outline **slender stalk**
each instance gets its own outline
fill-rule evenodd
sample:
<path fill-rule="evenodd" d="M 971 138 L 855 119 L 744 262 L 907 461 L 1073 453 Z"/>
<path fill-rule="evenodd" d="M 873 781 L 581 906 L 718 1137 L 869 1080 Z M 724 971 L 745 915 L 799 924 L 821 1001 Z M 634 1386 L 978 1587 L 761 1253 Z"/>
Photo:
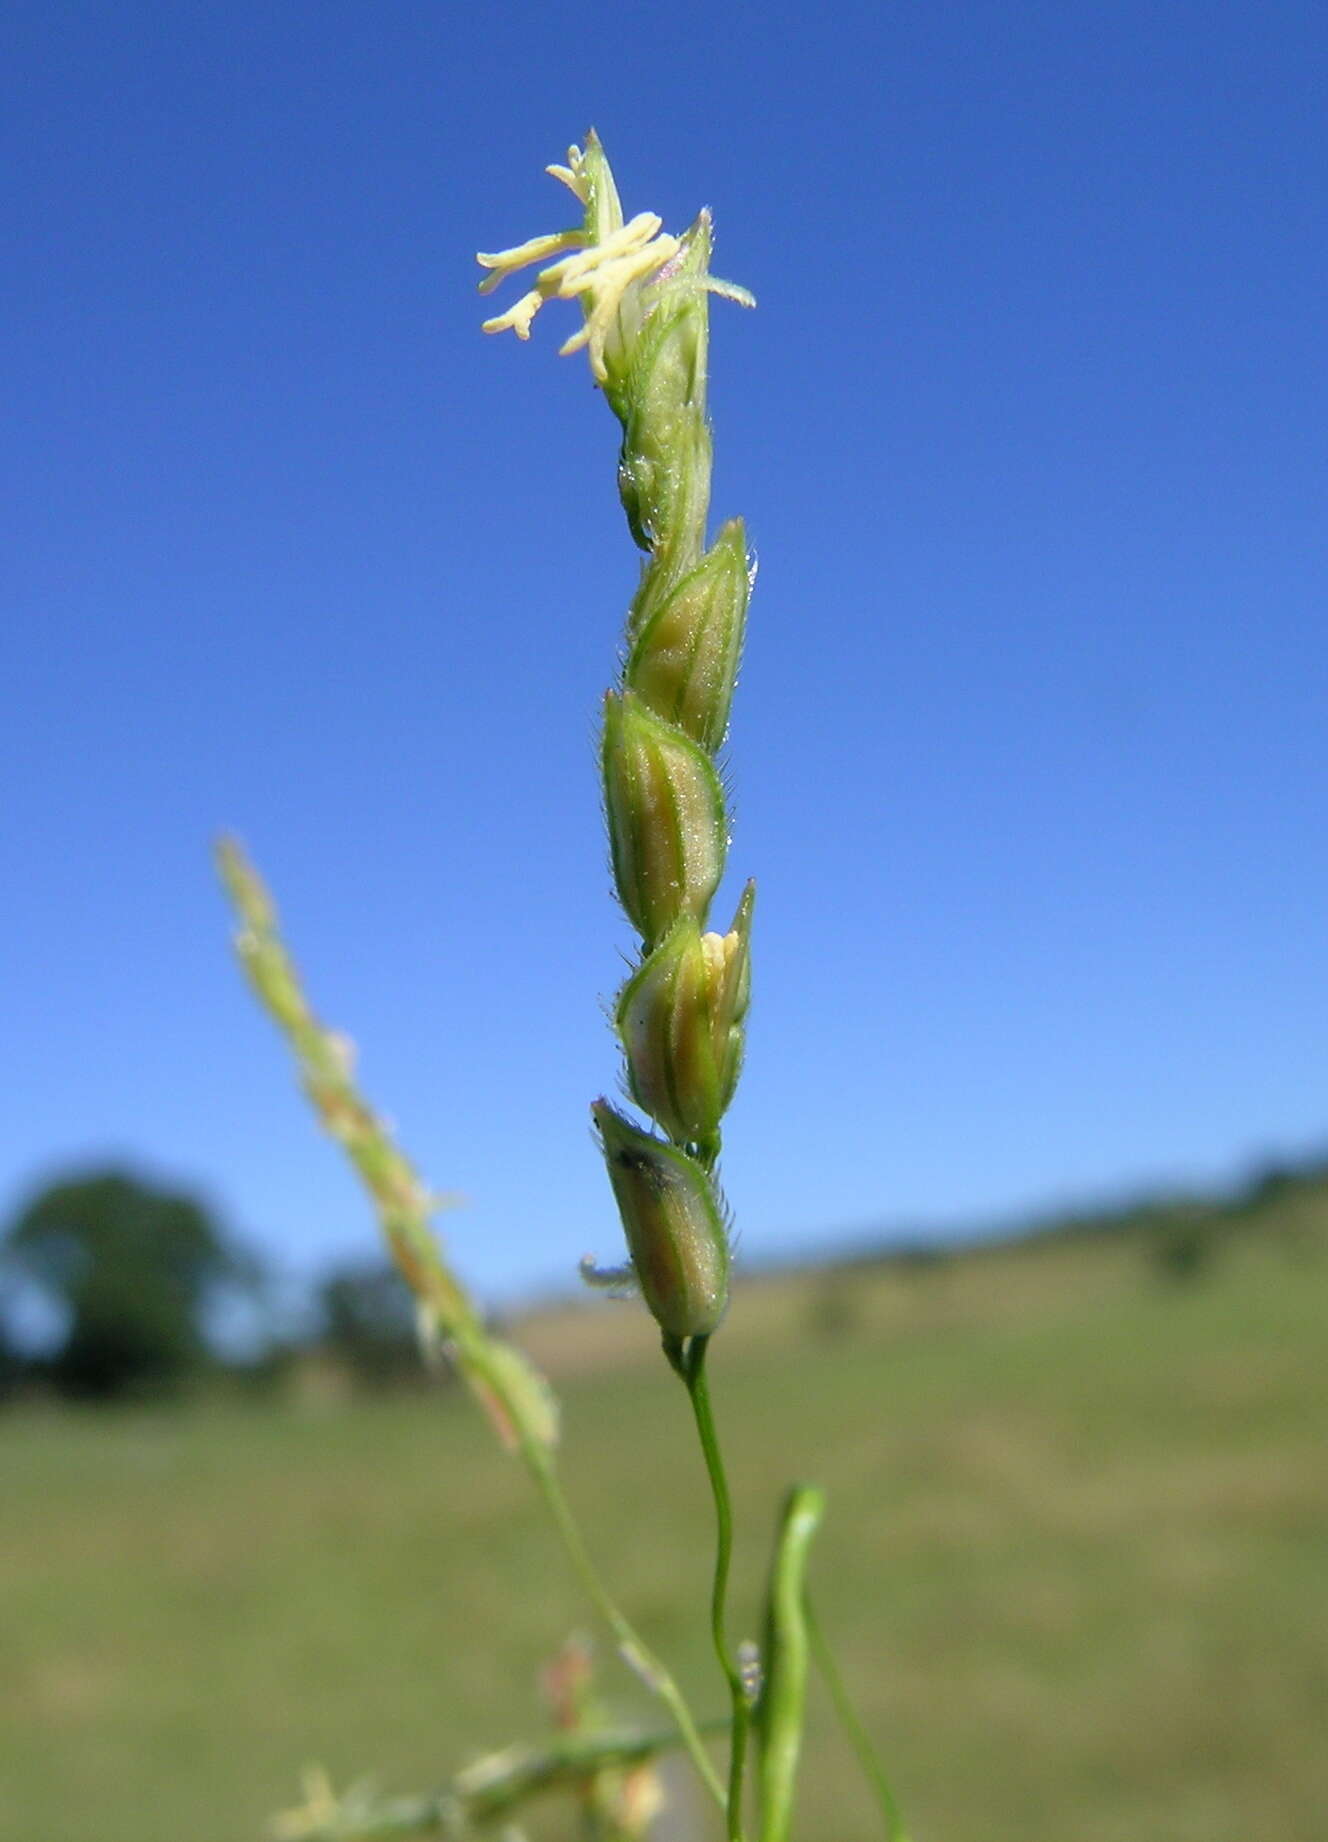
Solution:
<path fill-rule="evenodd" d="M 706 1372 L 707 1336 L 692 1337 L 679 1368 L 689 1395 L 714 1500 L 716 1516 L 716 1552 L 711 1604 L 711 1628 L 715 1651 L 729 1687 L 732 1708 L 727 1809 L 727 1835 L 730 1842 L 743 1842 L 743 1791 L 746 1754 L 751 1721 L 751 1706 L 742 1676 L 731 1653 L 727 1635 L 727 1597 L 733 1538 L 732 1506 L 726 1472 L 710 1402 Z"/>
<path fill-rule="evenodd" d="M 886 1842 L 909 1842 L 898 1803 L 871 1739 L 852 1703 L 830 1646 L 813 1612 L 809 1595 L 804 1595 L 803 1615 L 814 1658 L 824 1681 L 843 1731 L 873 1792 L 881 1814 Z"/>
<path fill-rule="evenodd" d="M 704 1784 L 720 1809 L 726 1806 L 725 1788 L 706 1750 L 696 1722 L 676 1681 L 620 1610 L 602 1580 L 587 1547 L 547 1450 L 532 1441 L 521 1452 L 553 1521 L 575 1574 L 614 1638 L 622 1658 L 671 1713 L 683 1745 Z"/>

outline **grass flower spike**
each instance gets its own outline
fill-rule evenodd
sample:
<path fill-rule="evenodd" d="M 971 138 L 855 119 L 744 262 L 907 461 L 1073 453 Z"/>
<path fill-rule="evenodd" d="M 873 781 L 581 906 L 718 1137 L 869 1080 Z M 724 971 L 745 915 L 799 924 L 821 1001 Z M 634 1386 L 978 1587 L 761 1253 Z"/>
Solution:
<path fill-rule="evenodd" d="M 527 266 L 553 259 L 513 307 L 484 326 L 527 338 L 537 312 L 552 299 L 580 300 L 584 324 L 560 348 L 566 353 L 586 348 L 594 377 L 623 428 L 617 481 L 632 536 L 646 557 L 629 613 L 623 679 L 606 697 L 602 741 L 604 800 L 616 893 L 640 940 L 641 958 L 618 999 L 615 1014 L 629 1093 L 665 1137 L 647 1134 L 602 1102 L 592 1109 L 641 1291 L 667 1338 L 707 1335 L 718 1326 L 727 1296 L 728 1252 L 715 1176 L 721 1120 L 737 1081 L 749 987 L 750 887 L 729 934 L 707 932 L 708 911 L 724 871 L 729 831 L 716 755 L 726 734 L 742 646 L 751 578 L 743 525 L 734 519 L 706 546 L 712 452 L 706 407 L 709 294 L 718 293 L 751 305 L 749 294 L 710 276 L 711 224 L 706 212 L 678 236 L 649 211 L 626 220 L 604 151 L 593 134 L 551 173 L 574 193 L 584 213 L 581 224 L 478 259 L 488 271 L 482 290 Z"/>

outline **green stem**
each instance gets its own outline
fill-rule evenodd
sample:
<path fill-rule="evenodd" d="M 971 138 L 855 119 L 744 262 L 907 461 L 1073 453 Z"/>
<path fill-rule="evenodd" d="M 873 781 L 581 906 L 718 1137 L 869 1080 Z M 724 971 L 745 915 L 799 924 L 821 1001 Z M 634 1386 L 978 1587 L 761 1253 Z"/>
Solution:
<path fill-rule="evenodd" d="M 852 1704 L 830 1647 L 813 1612 L 809 1596 L 805 1594 L 803 1609 L 805 1622 L 813 1654 L 846 1737 L 874 1793 L 883 1821 L 886 1842 L 909 1842 L 897 1801 L 870 1737 Z"/>
<path fill-rule="evenodd" d="M 716 1654 L 729 1686 L 732 1714 L 727 1812 L 727 1842 L 744 1842 L 743 1815 L 743 1789 L 745 1761 L 752 1709 L 741 1676 L 730 1652 L 727 1637 L 727 1593 L 732 1549 L 733 1521 L 729 1488 L 710 1403 L 706 1371 L 707 1336 L 693 1337 L 677 1367 L 688 1390 L 714 1500 L 716 1516 L 716 1554 L 711 1606 L 712 1636 Z"/>
<path fill-rule="evenodd" d="M 665 1665 L 648 1647 L 609 1594 L 589 1552 L 546 1449 L 534 1442 L 522 1439 L 522 1454 L 554 1523 L 574 1572 L 610 1631 L 624 1660 L 670 1712 L 681 1740 L 701 1780 L 721 1810 L 725 1805 L 725 1789 L 706 1750 L 695 1720 L 677 1684 Z"/>

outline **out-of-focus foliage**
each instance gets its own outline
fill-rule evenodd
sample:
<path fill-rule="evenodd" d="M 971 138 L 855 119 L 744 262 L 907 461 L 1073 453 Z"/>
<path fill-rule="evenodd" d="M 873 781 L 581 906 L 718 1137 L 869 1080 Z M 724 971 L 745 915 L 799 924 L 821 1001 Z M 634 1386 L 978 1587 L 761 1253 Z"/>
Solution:
<path fill-rule="evenodd" d="M 350 1380 L 370 1388 L 419 1383 L 424 1374 L 413 1297 L 396 1269 L 384 1263 L 365 1263 L 336 1269 L 318 1288 L 321 1346 L 326 1355 L 343 1366 Z"/>
<path fill-rule="evenodd" d="M 73 1398 L 100 1399 L 174 1390 L 214 1361 L 207 1337 L 207 1317 L 229 1294 L 252 1286 L 254 1276 L 248 1263 L 232 1248 L 213 1214 L 193 1195 L 159 1187 L 122 1170 L 89 1171 L 51 1184 L 25 1204 L 7 1231 L 5 1253 L 11 1265 L 59 1306 L 68 1321 L 62 1338 L 51 1354 L 31 1367 L 59 1392 Z"/>

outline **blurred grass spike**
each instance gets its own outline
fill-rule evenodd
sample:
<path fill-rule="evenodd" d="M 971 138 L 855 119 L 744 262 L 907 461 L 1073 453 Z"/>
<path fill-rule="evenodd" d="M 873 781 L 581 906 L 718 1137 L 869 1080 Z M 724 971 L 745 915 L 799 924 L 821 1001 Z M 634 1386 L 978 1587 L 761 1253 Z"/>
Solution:
<path fill-rule="evenodd" d="M 545 1503 L 573 1569 L 611 1633 L 625 1662 L 666 1706 L 702 1783 L 718 1803 L 723 1794 L 694 1718 L 670 1672 L 638 1635 L 602 1582 L 558 1480 L 555 1457 L 559 1426 L 557 1403 L 546 1381 L 518 1349 L 489 1333 L 468 1293 L 447 1265 L 429 1222 L 436 1204 L 353 1082 L 344 1040 L 319 1022 L 306 1000 L 296 968 L 280 934 L 276 907 L 265 885 L 235 839 L 223 839 L 216 850 L 220 876 L 240 922 L 235 947 L 255 995 L 288 1040 L 314 1108 L 346 1150 L 372 1197 L 390 1250 L 426 1314 L 506 1447 L 520 1454 Z"/>
<path fill-rule="evenodd" d="M 303 1774 L 303 1803 L 277 1817 L 272 1830 L 279 1842 L 384 1842 L 389 1838 L 439 1835 L 448 1838 L 471 1837 L 477 1828 L 517 1813 L 534 1797 L 559 1789 L 576 1791 L 601 1774 L 625 1774 L 628 1794 L 625 1810 L 618 1814 L 618 1837 L 630 1842 L 659 1807 L 648 1790 L 643 1768 L 681 1745 L 675 1731 L 647 1732 L 612 1728 L 559 1734 L 542 1745 L 515 1743 L 473 1761 L 437 1793 L 385 1799 L 369 1780 L 354 1784 L 338 1797 L 321 1767 Z"/>
<path fill-rule="evenodd" d="M 574 1789 L 585 1835 L 597 1842 L 642 1842 L 666 1799 L 653 1759 L 644 1759 L 626 1764 L 597 1762 Z M 556 1731 L 593 1740 L 612 1725 L 595 1692 L 593 1651 L 587 1639 L 574 1634 L 542 1673 L 541 1688 Z"/>
<path fill-rule="evenodd" d="M 447 1264 L 431 1222 L 442 1201 L 427 1189 L 383 1122 L 358 1091 L 348 1039 L 321 1023 L 307 1001 L 296 966 L 280 934 L 278 912 L 267 887 L 237 841 L 226 837 L 217 845 L 218 870 L 239 922 L 234 946 L 254 993 L 288 1042 L 296 1060 L 305 1092 L 325 1129 L 341 1144 L 373 1202 L 390 1253 L 420 1305 L 421 1320 L 443 1344 L 507 1447 L 547 1449 L 557 1442 L 558 1406 L 547 1383 L 516 1348 L 491 1335 L 468 1292 Z"/>

